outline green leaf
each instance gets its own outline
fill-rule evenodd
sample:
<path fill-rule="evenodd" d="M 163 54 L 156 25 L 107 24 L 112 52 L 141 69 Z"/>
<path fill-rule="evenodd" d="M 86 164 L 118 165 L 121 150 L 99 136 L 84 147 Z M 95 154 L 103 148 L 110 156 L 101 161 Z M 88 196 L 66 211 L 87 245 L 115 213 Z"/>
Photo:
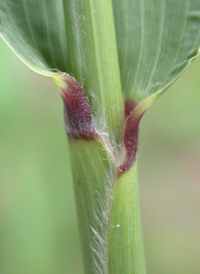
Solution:
<path fill-rule="evenodd" d="M 197 57 L 199 52 L 200 40 L 200 0 L 113 0 L 113 5 L 115 22 L 120 66 L 122 86 L 126 99 L 131 99 L 138 102 L 150 96 L 157 97 L 175 80 L 192 60 Z"/>
<path fill-rule="evenodd" d="M 112 8 L 112 2 L 106 0 L 98 1 L 90 0 L 86 1 L 58 0 L 2 0 L 0 3 L 0 34 L 13 51 L 30 67 L 37 72 L 44 75 L 52 77 L 57 82 L 61 81 L 58 71 L 65 72 L 75 77 L 78 82 L 83 88 L 85 94 L 90 101 L 94 116 L 101 116 L 102 122 L 111 135 L 119 135 L 121 131 L 123 115 L 123 105 L 117 49 L 114 22 Z"/>
<path fill-rule="evenodd" d="M 50 76 L 54 70 L 67 71 L 67 48 L 62 0 L 33 0 L 35 1 L 27 0 L 2 0 L 0 3 L 0 34 L 12 50 L 30 67 L 37 72 L 44 75 Z"/>

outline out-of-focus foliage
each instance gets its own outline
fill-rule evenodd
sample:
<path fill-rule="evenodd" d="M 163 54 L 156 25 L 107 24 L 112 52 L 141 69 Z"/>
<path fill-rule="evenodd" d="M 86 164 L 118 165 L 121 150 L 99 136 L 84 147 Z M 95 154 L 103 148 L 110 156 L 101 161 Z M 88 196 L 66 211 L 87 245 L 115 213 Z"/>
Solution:
<path fill-rule="evenodd" d="M 67 143 L 63 123 L 62 102 L 56 88 L 51 80 L 37 75 L 25 66 L 8 48 L 1 40 L 0 47 L 0 57 L 1 61 L 0 72 L 1 91 L 0 96 L 0 274 L 52 274 L 61 273 L 75 274 L 82 273 L 82 266 L 79 243 L 72 183 Z"/>
<path fill-rule="evenodd" d="M 200 110 L 199 106 L 200 98 L 200 59 L 197 59 L 175 84 L 170 88 L 166 94 L 159 98 L 144 116 L 141 126 L 141 141 L 139 165 L 139 176 L 144 236 L 147 262 L 147 272 L 150 274 L 189 274 L 187 273 L 198 274 L 200 271 L 200 263 L 199 259 L 200 251 L 200 171 Z"/>
<path fill-rule="evenodd" d="M 2 61 L 0 68 L 1 91 L 0 96 L 0 273 L 5 274 L 41 274 L 82 274 L 81 259 L 70 170 L 69 166 L 68 149 L 62 119 L 62 104 L 56 89 L 52 86 L 52 82 L 35 74 L 23 65 L 1 41 L 0 48 L 0 57 Z M 174 84 L 172 88 L 152 106 L 144 116 L 141 127 L 141 142 L 139 168 L 142 213 L 147 263 L 148 274 L 199 274 L 200 268 L 199 256 L 200 252 L 200 177 L 199 173 L 200 161 L 200 111 L 199 107 L 200 97 L 200 59 L 192 64 L 190 69 Z"/>

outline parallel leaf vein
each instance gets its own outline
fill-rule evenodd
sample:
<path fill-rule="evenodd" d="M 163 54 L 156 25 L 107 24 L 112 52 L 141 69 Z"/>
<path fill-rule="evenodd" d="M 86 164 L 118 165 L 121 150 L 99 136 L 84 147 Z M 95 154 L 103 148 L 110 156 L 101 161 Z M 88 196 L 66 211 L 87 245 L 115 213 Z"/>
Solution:
<path fill-rule="evenodd" d="M 157 67 L 159 59 L 161 53 L 162 45 L 162 40 L 163 42 L 162 38 L 164 33 L 163 31 L 165 18 L 165 0 L 163 0 L 162 3 L 163 3 L 162 8 L 161 14 L 160 16 L 161 20 L 160 27 L 159 35 L 158 46 L 157 54 L 155 60 L 155 61 L 150 78 L 148 81 L 148 84 L 145 91 L 144 90 L 144 94 L 146 94 L 150 91 L 152 83 L 153 78 L 156 72 Z"/>

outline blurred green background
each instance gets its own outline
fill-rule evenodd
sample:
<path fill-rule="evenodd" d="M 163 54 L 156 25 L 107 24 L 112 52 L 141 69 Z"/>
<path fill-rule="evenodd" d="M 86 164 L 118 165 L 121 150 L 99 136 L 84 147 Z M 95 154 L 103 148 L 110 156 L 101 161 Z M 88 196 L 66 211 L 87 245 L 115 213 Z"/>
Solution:
<path fill-rule="evenodd" d="M 62 110 L 62 102 L 52 80 L 37 75 L 24 65 L 0 39 L 0 274 L 7 274 L 79 274 L 83 273 L 73 191 L 67 142 L 63 125 Z M 183 75 L 147 112 L 141 123 L 139 174 L 142 218 L 146 256 L 148 274 L 200 274 L 200 136 L 200 59 L 191 64 L 189 68 Z"/>

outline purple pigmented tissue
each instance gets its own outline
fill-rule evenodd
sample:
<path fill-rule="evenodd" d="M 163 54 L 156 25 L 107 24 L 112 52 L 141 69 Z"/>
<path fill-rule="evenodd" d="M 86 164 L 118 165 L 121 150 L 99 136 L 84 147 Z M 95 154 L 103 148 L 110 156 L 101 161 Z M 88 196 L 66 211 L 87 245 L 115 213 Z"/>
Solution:
<path fill-rule="evenodd" d="M 63 81 L 67 84 L 60 87 L 60 89 L 64 104 L 64 115 L 65 125 L 68 136 L 74 139 L 80 139 L 89 141 L 98 138 L 98 134 L 95 129 L 93 125 L 92 116 L 92 111 L 89 103 L 87 98 L 84 93 L 83 90 L 73 77 L 68 75 L 64 75 Z M 128 99 L 125 103 L 125 113 L 124 113 L 126 120 L 124 135 L 123 142 L 124 140 L 125 152 L 126 154 L 124 162 L 119 166 L 118 171 L 118 175 L 128 171 L 135 161 L 137 157 L 138 146 L 139 132 L 139 124 L 142 117 L 145 111 L 139 114 L 134 113 L 134 110 L 138 104 Z"/>
<path fill-rule="evenodd" d="M 122 173 L 127 171 L 132 166 L 135 161 L 137 156 L 139 137 L 139 124 L 142 117 L 145 111 L 138 115 L 133 115 L 133 112 L 134 108 L 138 105 L 133 101 L 127 100 L 125 103 L 125 110 L 126 124 L 124 136 L 124 143 L 126 151 L 126 155 L 124 163 L 119 167 L 119 173 Z"/>
<path fill-rule="evenodd" d="M 75 139 L 79 139 L 90 140 L 95 139 L 96 135 L 97 135 L 92 122 L 92 111 L 87 98 L 84 93 L 83 90 L 73 77 L 67 76 L 64 80 L 66 84 L 66 88 L 61 88 L 62 96 L 64 103 L 64 116 L 66 129 L 68 136 Z"/>
<path fill-rule="evenodd" d="M 135 101 L 127 100 L 125 103 L 124 109 L 125 113 L 125 117 L 128 118 L 133 109 L 137 106 L 137 103 L 133 102 Z"/>

